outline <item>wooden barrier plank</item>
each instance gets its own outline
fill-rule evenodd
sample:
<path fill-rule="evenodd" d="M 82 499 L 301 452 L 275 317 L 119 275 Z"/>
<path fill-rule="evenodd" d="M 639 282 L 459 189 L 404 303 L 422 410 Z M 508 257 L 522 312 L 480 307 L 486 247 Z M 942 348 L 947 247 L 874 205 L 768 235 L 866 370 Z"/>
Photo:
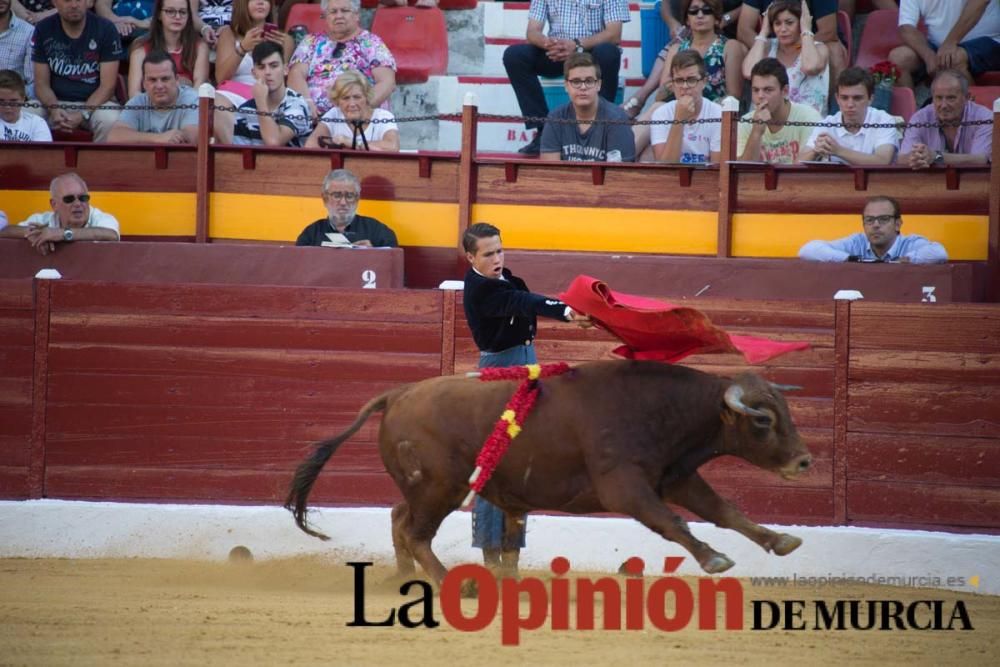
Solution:
<path fill-rule="evenodd" d="M 851 331 L 851 350 L 870 349 L 914 351 L 919 350 L 944 351 L 965 351 L 994 354 L 1000 352 L 1000 304 L 956 304 L 912 305 L 855 302 L 852 306 Z"/>
<path fill-rule="evenodd" d="M 962 383 L 943 384 L 907 382 L 864 383 L 856 382 L 850 386 L 848 428 L 850 432 L 917 434 L 966 437 L 1000 438 L 1000 386 L 979 386 Z"/>
<path fill-rule="evenodd" d="M 68 281 L 58 283 L 53 291 L 53 312 L 60 315 L 68 312 L 133 314 L 140 310 L 147 314 L 185 314 L 200 313 L 217 317 L 237 317 L 258 318 L 265 314 L 271 318 L 320 319 L 350 319 L 356 321 L 441 323 L 440 297 L 436 293 L 416 290 L 352 290 L 329 288 L 232 285 L 149 285 Z"/>
<path fill-rule="evenodd" d="M 23 467 L 26 474 L 29 461 L 30 427 L 30 411 L 28 414 L 28 427 L 26 431 L 22 433 L 14 434 L 0 433 L 0 467 Z"/>
<path fill-rule="evenodd" d="M 594 186 L 591 168 L 557 163 L 545 164 L 523 161 L 517 163 L 517 179 L 511 183 L 508 179 L 508 171 L 505 164 L 487 163 L 479 161 L 476 204 L 514 204 L 528 206 L 561 206 L 620 209 L 627 208 L 717 211 L 719 199 L 719 173 L 717 169 L 684 169 L 668 166 L 639 168 L 617 168 L 613 165 L 606 169 L 604 185 Z M 681 171 L 691 173 L 691 187 L 678 187 L 678 178 Z"/>
<path fill-rule="evenodd" d="M 254 169 L 244 169 L 242 150 L 217 149 L 213 151 L 215 170 L 215 192 L 314 197 L 318 202 L 323 180 L 331 168 L 330 153 L 325 151 L 280 150 L 256 150 Z M 421 178 L 419 161 L 416 156 L 382 155 L 375 153 L 348 153 L 344 152 L 344 167 L 352 171 L 362 182 L 362 197 L 367 200 L 422 201 L 456 203 L 458 199 L 458 156 L 427 156 L 432 163 L 429 178 Z"/>
<path fill-rule="evenodd" d="M 29 498 L 28 474 L 26 466 L 7 466 L 0 464 L 0 499 L 13 500 L 20 500 Z"/>
<path fill-rule="evenodd" d="M 852 434 L 847 436 L 848 475 L 851 480 L 891 481 L 902 483 L 918 483 L 924 485 L 951 485 L 971 487 L 983 486 L 1000 488 L 1000 440 L 996 439 L 919 436 L 903 434 Z"/>
<path fill-rule="evenodd" d="M 713 486 L 719 494 L 743 512 L 753 521 L 767 523 L 776 523 L 788 525 L 830 525 L 833 515 L 832 496 L 827 488 L 752 486 L 734 486 L 720 483 Z"/>
<path fill-rule="evenodd" d="M 705 464 L 700 470 L 703 477 L 713 485 L 764 487 L 803 489 L 830 489 L 832 484 L 832 461 L 828 459 L 818 459 L 808 473 L 795 480 L 785 480 L 772 471 L 764 470 L 735 457 L 723 457 Z"/>
<path fill-rule="evenodd" d="M 1000 488 L 993 487 L 985 488 L 980 486 L 912 484 L 889 481 L 848 480 L 848 519 L 852 524 L 856 521 L 873 521 L 897 524 L 903 523 L 936 524 L 945 529 L 954 526 L 993 528 L 1000 526 Z"/>
<path fill-rule="evenodd" d="M 944 384 L 955 383 L 971 385 L 989 385 L 1000 386 L 1000 352 L 957 351 L 891 350 L 869 348 L 852 350 L 850 357 L 850 380 L 855 383 L 904 382 L 918 378 L 923 382 Z M 996 333 L 1000 337 L 1000 328 Z"/>
<path fill-rule="evenodd" d="M 375 353 L 440 354 L 441 342 L 441 323 L 419 322 L 407 324 L 405 337 L 381 322 L 344 320 L 307 320 L 264 317 L 250 319 L 212 316 L 208 314 L 102 314 L 64 312 L 52 317 L 50 325 L 52 340 L 58 344 L 103 344 L 126 343 L 133 346 L 222 347 L 238 347 L 242 349 L 266 349 L 370 352 Z M 234 331 L 239 331 L 238 338 L 234 338 Z"/>
<path fill-rule="evenodd" d="M 119 192 L 174 192 L 189 193 L 196 191 L 196 152 L 193 146 L 158 147 L 158 150 L 167 150 L 169 169 L 156 169 L 156 151 L 144 147 L 81 143 L 72 145 L 76 153 L 77 165 L 71 170 L 81 174 L 92 192 L 110 191 Z M 63 144 L 40 143 L 22 143 L 10 150 L 0 150 L 0 181 L 5 189 L 22 190 L 48 190 L 52 178 L 69 170 L 66 160 L 66 148 Z"/>
<path fill-rule="evenodd" d="M 0 315 L 7 317 L 29 317 L 33 307 L 33 281 L 29 279 L 0 279 Z M 6 311 L 27 311 L 28 315 L 24 313 L 11 313 Z"/>

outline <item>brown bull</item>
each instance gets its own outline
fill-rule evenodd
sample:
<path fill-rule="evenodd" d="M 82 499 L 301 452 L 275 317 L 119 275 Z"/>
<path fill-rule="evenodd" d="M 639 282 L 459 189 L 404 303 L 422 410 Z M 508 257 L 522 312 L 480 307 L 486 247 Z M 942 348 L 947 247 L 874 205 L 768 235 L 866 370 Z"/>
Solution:
<path fill-rule="evenodd" d="M 755 523 L 718 495 L 697 472 L 698 465 L 727 453 L 790 479 L 807 470 L 812 461 L 791 420 L 786 403 L 776 386 L 749 372 L 731 380 L 684 367 L 651 362 L 605 361 L 582 365 L 561 376 L 544 379 L 537 404 L 481 494 L 515 519 L 534 509 L 577 513 L 613 512 L 632 516 L 653 531 L 687 549 L 707 573 L 728 570 L 734 562 L 691 534 L 685 522 L 666 505 L 668 500 L 721 527 L 736 530 L 769 551 L 785 556 L 801 544 L 800 538 L 774 532 Z M 431 549 L 431 542 L 444 518 L 462 504 L 479 450 L 516 387 L 513 381 L 486 382 L 450 375 L 396 388 L 370 401 L 345 433 L 318 444 L 313 454 L 298 467 L 286 503 L 302 531 L 326 539 L 307 525 L 307 497 L 324 463 L 375 411 L 385 411 L 378 436 L 381 458 L 404 498 L 392 511 L 392 536 L 400 576 L 414 573 L 414 558 L 439 584 L 447 571 Z"/>

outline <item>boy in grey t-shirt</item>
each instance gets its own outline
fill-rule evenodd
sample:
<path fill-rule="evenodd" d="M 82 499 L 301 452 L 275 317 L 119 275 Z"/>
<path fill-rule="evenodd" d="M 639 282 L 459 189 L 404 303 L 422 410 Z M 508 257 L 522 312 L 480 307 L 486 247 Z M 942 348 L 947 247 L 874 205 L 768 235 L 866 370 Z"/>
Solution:
<path fill-rule="evenodd" d="M 192 88 L 180 85 L 176 71 L 176 64 L 168 54 L 162 51 L 151 51 L 142 64 L 144 92 L 130 99 L 108 135 L 108 142 L 131 143 L 196 144 L 198 131 L 198 95 Z"/>
<path fill-rule="evenodd" d="M 550 112 L 542 131 L 540 151 L 540 157 L 544 160 L 629 162 L 635 160 L 635 142 L 628 115 L 618 106 L 605 100 L 598 95 L 601 83 L 600 67 L 586 51 L 569 56 L 564 66 L 566 88 L 571 102 Z M 595 122 L 607 120 L 617 121 L 613 123 Z"/>

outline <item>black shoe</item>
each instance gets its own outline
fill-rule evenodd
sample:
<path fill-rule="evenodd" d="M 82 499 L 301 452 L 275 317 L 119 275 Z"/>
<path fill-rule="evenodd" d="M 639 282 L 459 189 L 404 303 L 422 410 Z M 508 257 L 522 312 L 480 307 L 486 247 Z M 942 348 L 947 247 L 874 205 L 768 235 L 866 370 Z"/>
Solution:
<path fill-rule="evenodd" d="M 532 141 L 518 150 L 519 154 L 530 156 L 536 156 L 540 154 L 540 136 L 541 132 L 540 129 L 532 140 Z"/>

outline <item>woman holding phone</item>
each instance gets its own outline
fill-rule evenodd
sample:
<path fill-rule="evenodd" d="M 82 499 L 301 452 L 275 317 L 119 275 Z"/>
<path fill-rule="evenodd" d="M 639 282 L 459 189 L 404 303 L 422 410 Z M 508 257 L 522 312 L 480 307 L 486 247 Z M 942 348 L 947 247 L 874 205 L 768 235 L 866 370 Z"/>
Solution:
<path fill-rule="evenodd" d="M 128 95 L 130 99 L 142 92 L 142 64 L 150 51 L 161 50 L 169 54 L 176 66 L 178 79 L 185 84 L 195 88 L 209 79 L 209 47 L 197 34 L 187 0 L 156 0 L 150 22 L 149 32 L 136 40 L 132 45 L 129 57 Z"/>
<path fill-rule="evenodd" d="M 230 103 L 237 107 L 252 96 L 252 87 L 255 82 L 251 54 L 255 46 L 265 40 L 276 42 L 283 47 L 284 56 L 286 63 L 294 50 L 294 42 L 289 35 L 278 30 L 276 25 L 268 22 L 272 9 L 271 0 L 234 0 L 233 5 L 232 23 L 220 29 L 216 53 L 216 79 L 219 83 L 218 90 L 222 100 L 217 97 L 217 104 Z"/>

